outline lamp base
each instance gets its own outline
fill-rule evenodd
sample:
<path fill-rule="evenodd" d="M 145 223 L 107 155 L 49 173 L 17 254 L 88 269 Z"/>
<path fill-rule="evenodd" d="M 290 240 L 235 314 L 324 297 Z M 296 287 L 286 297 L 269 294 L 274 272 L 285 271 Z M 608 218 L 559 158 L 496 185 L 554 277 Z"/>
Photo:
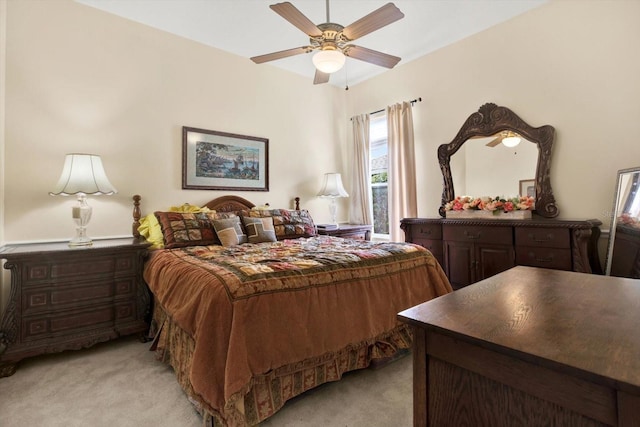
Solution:
<path fill-rule="evenodd" d="M 93 244 L 92 239 L 89 239 L 91 238 L 85 236 L 85 237 L 80 238 L 76 236 L 71 240 L 70 240 L 68 244 L 70 247 L 85 246 L 90 246 Z"/>
<path fill-rule="evenodd" d="M 76 236 L 70 240 L 69 245 L 70 247 L 81 246 L 87 246 L 92 245 L 92 239 L 87 236 L 86 227 L 91 218 L 92 212 L 92 207 L 87 204 L 86 195 L 83 193 L 78 193 L 77 200 L 79 205 L 72 207 L 72 217 L 76 223 Z"/>

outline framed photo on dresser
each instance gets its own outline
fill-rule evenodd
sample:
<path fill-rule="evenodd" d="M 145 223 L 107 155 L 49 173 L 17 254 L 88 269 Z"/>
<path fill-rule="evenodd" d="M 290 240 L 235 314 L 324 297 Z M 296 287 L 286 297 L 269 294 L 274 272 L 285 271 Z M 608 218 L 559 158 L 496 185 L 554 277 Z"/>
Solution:
<path fill-rule="evenodd" d="M 187 189 L 249 191 L 269 191 L 268 139 L 189 127 L 183 127 L 183 153 L 182 188 Z"/>

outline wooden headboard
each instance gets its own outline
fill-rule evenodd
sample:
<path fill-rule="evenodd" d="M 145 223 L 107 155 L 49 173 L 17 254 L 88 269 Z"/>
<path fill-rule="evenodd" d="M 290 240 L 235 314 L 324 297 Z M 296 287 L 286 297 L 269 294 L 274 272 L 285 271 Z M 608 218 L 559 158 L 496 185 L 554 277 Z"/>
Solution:
<path fill-rule="evenodd" d="M 257 205 L 241 197 L 232 195 L 226 195 L 213 199 L 202 206 L 220 212 L 230 212 L 242 210 L 249 210 Z M 133 212 L 133 216 L 132 233 L 135 238 L 141 238 L 137 228 L 140 226 L 141 211 L 140 207 L 141 195 L 134 195 L 133 198 L 134 203 Z M 295 196 L 295 210 L 300 210 L 300 198 Z"/>

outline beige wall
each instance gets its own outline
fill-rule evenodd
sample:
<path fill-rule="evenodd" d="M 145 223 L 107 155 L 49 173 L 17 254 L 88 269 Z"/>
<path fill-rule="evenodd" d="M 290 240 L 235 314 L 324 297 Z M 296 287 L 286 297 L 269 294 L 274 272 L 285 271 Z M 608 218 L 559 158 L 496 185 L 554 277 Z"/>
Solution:
<path fill-rule="evenodd" d="M 325 172 L 342 171 L 341 154 L 337 149 L 346 138 L 344 91 L 329 85 L 313 86 L 311 80 L 267 65 L 257 65 L 248 60 L 67 0 L 8 0 L 6 69 L 5 212 L 4 237 L 6 242 L 69 239 L 75 232 L 69 213 L 74 198 L 48 196 L 61 172 L 64 155 L 69 152 L 91 152 L 101 155 L 110 180 L 119 191 L 118 195 L 89 198 L 95 212 L 88 231 L 92 237 L 128 235 L 131 229 L 131 195 L 143 195 L 143 213 L 185 202 L 200 204 L 226 193 L 218 191 L 181 190 L 181 127 L 187 126 L 269 138 L 270 192 L 234 192 L 259 204 L 269 202 L 272 206 L 291 207 L 294 196 L 301 196 L 303 207 L 310 208 L 319 222 L 330 220 L 326 202 L 315 197 Z M 340 220 L 347 219 L 347 213 L 342 209 Z"/>
<path fill-rule="evenodd" d="M 488 101 L 511 108 L 532 126 L 551 124 L 557 131 L 551 170 L 554 193 L 562 218 L 599 218 L 608 227 L 617 170 L 640 165 L 640 77 L 640 24 L 640 1 L 587 1 L 555 0 L 511 20 L 353 87 L 348 92 L 348 115 L 377 110 L 391 103 L 422 97 L 423 102 L 414 105 L 414 114 L 418 179 L 418 214 L 424 217 L 435 217 L 440 203 L 442 183 L 436 152 L 438 145 L 451 141 L 467 117 Z"/>
<path fill-rule="evenodd" d="M 313 86 L 308 79 L 265 65 L 258 66 L 244 59 L 66 0 L 8 0 L 6 8 L 6 101 L 4 147 L 4 226 L 0 227 L 0 239 L 11 241 L 68 239 L 74 232 L 69 213 L 73 199 L 47 196 L 58 178 L 65 152 L 84 151 L 101 154 L 111 181 L 121 192 L 115 196 L 90 199 L 95 211 L 89 230 L 93 237 L 129 234 L 131 194 L 142 194 L 144 212 L 183 202 L 201 203 L 225 193 L 181 190 L 181 126 L 191 126 L 270 138 L 271 191 L 239 193 L 257 203 L 285 206 L 298 194 L 319 222 L 328 220 L 326 203 L 314 197 L 325 171 L 342 171 L 349 183 L 347 163 L 350 116 L 421 96 L 424 101 L 414 106 L 419 216 L 435 217 L 440 201 L 442 180 L 435 155 L 438 144 L 449 142 L 465 119 L 486 101 L 510 107 L 531 125 L 551 124 L 558 130 L 552 165 L 552 185 L 563 218 L 599 218 L 607 225 L 616 170 L 640 165 L 640 145 L 634 139 L 640 132 L 640 60 L 638 52 L 640 1 L 555 1 L 351 88 L 348 92 L 328 85 Z M 346 219 L 345 202 L 339 212 Z"/>

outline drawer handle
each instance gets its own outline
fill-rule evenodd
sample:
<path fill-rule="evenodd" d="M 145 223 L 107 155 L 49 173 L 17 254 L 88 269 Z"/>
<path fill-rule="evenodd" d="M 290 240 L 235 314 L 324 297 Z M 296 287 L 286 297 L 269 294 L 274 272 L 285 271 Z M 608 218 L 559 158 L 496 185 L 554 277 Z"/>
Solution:
<path fill-rule="evenodd" d="M 427 229 L 425 232 L 425 230 L 421 228 L 420 231 L 421 234 L 430 235 L 432 231 L 431 229 Z"/>
<path fill-rule="evenodd" d="M 542 263 L 546 263 L 553 262 L 553 257 L 543 258 L 537 258 L 536 256 L 535 260 L 538 262 Z"/>
<path fill-rule="evenodd" d="M 529 235 L 530 238 L 535 242 L 544 243 L 553 240 L 553 235 L 551 234 L 549 234 L 545 237 L 547 238 L 538 238 L 532 235 Z"/>
<path fill-rule="evenodd" d="M 467 238 L 472 239 L 479 239 L 481 235 L 481 232 L 478 232 L 478 234 L 472 234 L 467 231 L 464 232 L 464 233 Z"/>

